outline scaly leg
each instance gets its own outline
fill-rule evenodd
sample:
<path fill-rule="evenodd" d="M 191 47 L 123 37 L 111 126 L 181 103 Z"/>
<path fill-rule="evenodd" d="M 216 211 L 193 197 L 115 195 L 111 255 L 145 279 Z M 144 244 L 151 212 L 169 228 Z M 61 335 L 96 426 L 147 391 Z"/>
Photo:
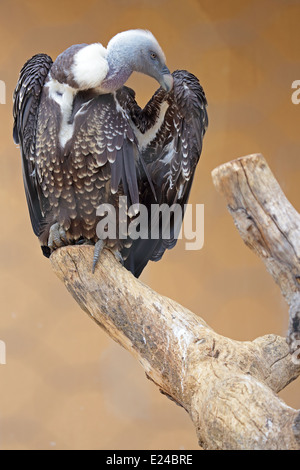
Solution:
<path fill-rule="evenodd" d="M 92 271 L 94 274 L 96 266 L 102 251 L 105 245 L 104 241 L 102 240 L 98 240 L 95 245 L 94 251 L 93 262 Z M 115 250 L 110 250 L 114 255 L 117 261 L 124 265 L 124 260 L 120 252 Z"/>
<path fill-rule="evenodd" d="M 58 248 L 67 245 L 68 243 L 65 230 L 58 224 L 60 223 L 56 223 L 51 226 L 49 233 L 48 243 L 48 247 L 53 251 Z"/>
<path fill-rule="evenodd" d="M 117 261 L 121 263 L 122 266 L 124 266 L 124 260 L 120 252 L 118 251 L 113 251 L 113 253 Z"/>
<path fill-rule="evenodd" d="M 96 272 L 95 271 L 96 265 L 97 263 L 104 246 L 104 241 L 102 240 L 98 240 L 95 245 L 94 252 L 93 260 L 92 273 Z"/>

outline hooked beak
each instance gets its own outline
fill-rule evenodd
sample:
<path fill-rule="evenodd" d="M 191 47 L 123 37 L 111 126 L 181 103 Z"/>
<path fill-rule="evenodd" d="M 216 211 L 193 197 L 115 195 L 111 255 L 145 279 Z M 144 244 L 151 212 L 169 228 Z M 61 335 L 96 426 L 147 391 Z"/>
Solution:
<path fill-rule="evenodd" d="M 159 82 L 162 87 L 166 92 L 170 92 L 172 90 L 173 86 L 173 78 L 169 70 L 165 65 L 161 72 L 161 76 Z"/>

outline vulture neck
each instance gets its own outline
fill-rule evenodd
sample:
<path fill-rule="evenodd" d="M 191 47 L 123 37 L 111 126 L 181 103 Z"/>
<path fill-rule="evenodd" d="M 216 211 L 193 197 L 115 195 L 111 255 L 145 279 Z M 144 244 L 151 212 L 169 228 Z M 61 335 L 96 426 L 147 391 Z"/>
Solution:
<path fill-rule="evenodd" d="M 101 88 L 105 93 L 113 92 L 122 87 L 126 82 L 130 76 L 132 74 L 133 70 L 126 56 L 120 54 L 120 51 L 116 51 L 112 50 L 108 50 L 107 59 L 109 70 L 107 75 L 101 84 Z"/>

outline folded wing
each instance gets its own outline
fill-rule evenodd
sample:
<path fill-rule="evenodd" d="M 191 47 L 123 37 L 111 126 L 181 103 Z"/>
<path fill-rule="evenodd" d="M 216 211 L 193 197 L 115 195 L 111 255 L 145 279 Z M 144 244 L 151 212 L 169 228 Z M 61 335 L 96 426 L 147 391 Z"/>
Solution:
<path fill-rule="evenodd" d="M 171 208 L 175 203 L 181 212 L 181 221 L 183 218 L 185 207 L 188 201 L 196 168 L 202 149 L 203 138 L 208 125 L 207 104 L 204 92 L 197 78 L 187 71 L 182 70 L 173 72 L 174 86 L 172 92 L 168 94 L 160 88 L 142 111 L 137 105 L 130 108 L 131 117 L 138 140 L 141 160 L 146 168 L 146 173 L 140 182 L 140 202 L 144 204 L 150 209 L 151 204 L 161 205 L 166 204 Z M 132 245 L 130 255 L 124 264 L 138 277 L 150 259 L 156 261 L 161 259 L 166 249 L 172 249 L 176 244 L 180 227 L 172 214 L 170 219 L 169 234 L 165 235 L 162 224 L 162 216 L 161 212 L 149 221 L 149 239 L 138 239 Z M 159 237 L 155 239 L 151 238 L 151 228 L 153 233 L 159 233 Z M 150 176 L 154 190 L 149 183 Z"/>
<path fill-rule="evenodd" d="M 13 116 L 14 120 L 13 135 L 15 143 L 20 145 L 22 160 L 22 167 L 24 186 L 32 225 L 35 235 L 39 236 L 41 225 L 44 219 L 44 212 L 47 202 L 40 190 L 37 179 L 35 160 L 35 140 L 38 116 L 38 109 L 42 91 L 45 81 L 53 62 L 51 58 L 45 54 L 37 54 L 27 61 L 21 70 L 18 82 L 14 93 L 13 102 Z"/>

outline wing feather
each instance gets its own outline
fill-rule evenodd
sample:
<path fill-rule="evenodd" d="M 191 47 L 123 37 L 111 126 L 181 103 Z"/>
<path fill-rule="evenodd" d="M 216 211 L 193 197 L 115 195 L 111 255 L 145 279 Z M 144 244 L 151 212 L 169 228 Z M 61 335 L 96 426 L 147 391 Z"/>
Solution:
<path fill-rule="evenodd" d="M 111 192 L 116 193 L 121 184 L 126 190 L 126 194 L 130 199 L 131 204 L 138 203 L 139 199 L 136 165 L 136 147 L 135 138 L 127 118 L 123 114 L 121 106 L 116 97 L 112 94 L 107 94 L 98 96 L 85 105 L 84 112 L 79 112 L 74 120 L 75 126 L 72 140 L 69 145 L 71 156 L 75 162 L 80 159 L 83 153 L 89 154 L 94 157 L 93 164 L 95 171 L 101 171 L 101 167 L 109 165 L 111 170 Z"/>
<path fill-rule="evenodd" d="M 133 124 L 137 130 L 137 136 L 141 132 L 145 136 L 148 130 L 157 124 L 163 104 L 167 102 L 168 106 L 161 124 L 152 140 L 146 143 L 140 138 L 143 143 L 141 150 L 141 158 L 146 162 L 147 170 L 155 190 L 156 198 L 153 197 L 153 192 L 149 184 L 149 177 L 142 180 L 140 186 L 140 199 L 149 209 L 152 204 L 166 204 L 170 207 L 174 204 L 179 204 L 183 219 L 185 207 L 188 201 L 196 168 L 202 149 L 203 138 L 208 125 L 207 104 L 204 92 L 197 78 L 192 74 L 183 70 L 173 72 L 174 87 L 171 93 L 167 94 L 160 88 L 143 110 L 133 105 L 131 109 L 131 116 Z M 166 249 L 172 249 L 177 243 L 177 233 L 173 218 L 170 225 L 170 238 L 163 238 L 160 216 L 156 223 L 160 225 L 160 236 L 158 240 L 135 240 L 125 265 L 129 269 L 138 277 L 150 259 L 157 262 L 163 255 Z"/>
<path fill-rule="evenodd" d="M 22 160 L 22 169 L 25 192 L 31 221 L 34 232 L 38 237 L 43 219 L 43 197 L 39 186 L 34 159 L 35 137 L 37 124 L 38 110 L 42 89 L 47 76 L 52 65 L 52 60 L 47 54 L 37 54 L 27 61 L 21 70 L 13 98 L 13 115 L 14 121 L 13 132 L 13 136 L 15 143 L 20 145 Z"/>

